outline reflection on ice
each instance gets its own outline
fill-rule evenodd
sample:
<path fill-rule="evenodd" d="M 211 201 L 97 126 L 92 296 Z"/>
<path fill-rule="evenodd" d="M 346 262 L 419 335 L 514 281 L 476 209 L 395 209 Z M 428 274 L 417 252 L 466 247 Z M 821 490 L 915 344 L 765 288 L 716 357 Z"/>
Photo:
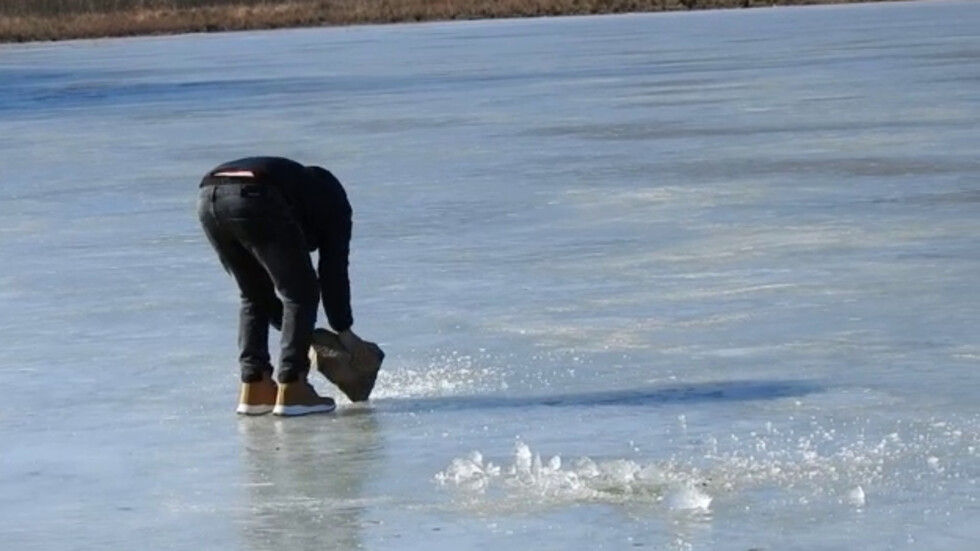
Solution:
<path fill-rule="evenodd" d="M 272 549 L 358 549 L 363 547 L 361 531 L 368 520 L 363 511 L 373 503 L 362 497 L 363 488 L 382 462 L 384 450 L 376 420 L 369 414 L 342 416 L 331 421 L 323 416 L 299 420 L 271 420 L 267 418 L 244 418 L 239 421 L 239 430 L 242 441 L 240 490 L 242 494 L 241 507 L 236 516 L 241 529 L 238 549 L 261 551 Z"/>

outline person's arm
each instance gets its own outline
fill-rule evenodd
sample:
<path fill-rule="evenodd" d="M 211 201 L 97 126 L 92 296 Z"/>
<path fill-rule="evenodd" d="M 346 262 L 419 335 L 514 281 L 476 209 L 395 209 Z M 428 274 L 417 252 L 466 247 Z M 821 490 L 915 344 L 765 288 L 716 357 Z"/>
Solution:
<path fill-rule="evenodd" d="M 325 223 L 322 230 L 324 234 L 320 239 L 318 270 L 322 304 L 330 327 L 339 334 L 349 332 L 353 323 L 349 275 L 348 271 L 350 246 L 352 234 L 352 208 L 340 183 L 330 174 L 331 181 L 329 199 L 328 212 L 324 213 Z"/>

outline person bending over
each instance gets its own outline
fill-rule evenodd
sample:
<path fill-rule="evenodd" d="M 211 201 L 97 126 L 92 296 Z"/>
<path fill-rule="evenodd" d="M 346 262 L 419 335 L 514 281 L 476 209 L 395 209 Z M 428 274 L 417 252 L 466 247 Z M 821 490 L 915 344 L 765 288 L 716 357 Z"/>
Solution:
<path fill-rule="evenodd" d="M 305 165 L 283 157 L 262 156 L 239 159 L 219 165 L 206 174 L 199 185 L 198 214 L 203 230 L 225 269 L 236 280 L 241 296 L 238 341 L 242 384 L 237 413 L 249 415 L 269 414 L 291 416 L 329 412 L 337 408 L 333 398 L 319 396 L 308 380 L 310 350 L 320 298 L 329 324 L 345 348 L 353 350 L 364 342 L 353 332 L 348 268 L 352 223 L 352 209 L 342 184 L 326 168 Z M 274 379 L 268 347 L 269 325 L 281 332 L 279 373 Z M 318 251 L 318 264 L 314 270 L 310 252 Z"/>

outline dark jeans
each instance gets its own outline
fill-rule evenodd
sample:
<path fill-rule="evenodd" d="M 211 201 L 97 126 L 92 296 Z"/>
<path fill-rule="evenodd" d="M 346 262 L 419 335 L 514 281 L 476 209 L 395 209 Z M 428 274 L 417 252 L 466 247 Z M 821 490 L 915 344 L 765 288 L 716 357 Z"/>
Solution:
<path fill-rule="evenodd" d="M 316 320 L 319 295 L 318 282 L 303 235 L 284 199 L 276 188 L 260 184 L 225 183 L 201 188 L 197 212 L 205 233 L 226 270 L 234 277 L 241 292 L 239 338 L 241 377 L 243 382 L 253 382 L 273 371 L 268 350 L 269 325 L 278 326 L 281 319 L 281 352 L 278 379 L 282 384 L 305 378 L 309 369 L 308 353 Z"/>

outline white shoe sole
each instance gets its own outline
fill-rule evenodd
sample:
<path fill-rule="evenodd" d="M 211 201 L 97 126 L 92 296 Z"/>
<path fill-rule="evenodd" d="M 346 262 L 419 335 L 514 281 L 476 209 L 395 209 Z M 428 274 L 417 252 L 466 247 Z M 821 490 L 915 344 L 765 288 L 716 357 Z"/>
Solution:
<path fill-rule="evenodd" d="M 274 408 L 272 405 L 257 405 L 239 404 L 236 411 L 238 414 L 245 415 L 263 415 L 272 412 Z"/>
<path fill-rule="evenodd" d="M 336 409 L 336 405 L 324 404 L 316 405 L 302 405 L 288 406 L 276 405 L 272 410 L 273 415 L 282 416 L 299 416 L 317 413 L 330 413 Z"/>

